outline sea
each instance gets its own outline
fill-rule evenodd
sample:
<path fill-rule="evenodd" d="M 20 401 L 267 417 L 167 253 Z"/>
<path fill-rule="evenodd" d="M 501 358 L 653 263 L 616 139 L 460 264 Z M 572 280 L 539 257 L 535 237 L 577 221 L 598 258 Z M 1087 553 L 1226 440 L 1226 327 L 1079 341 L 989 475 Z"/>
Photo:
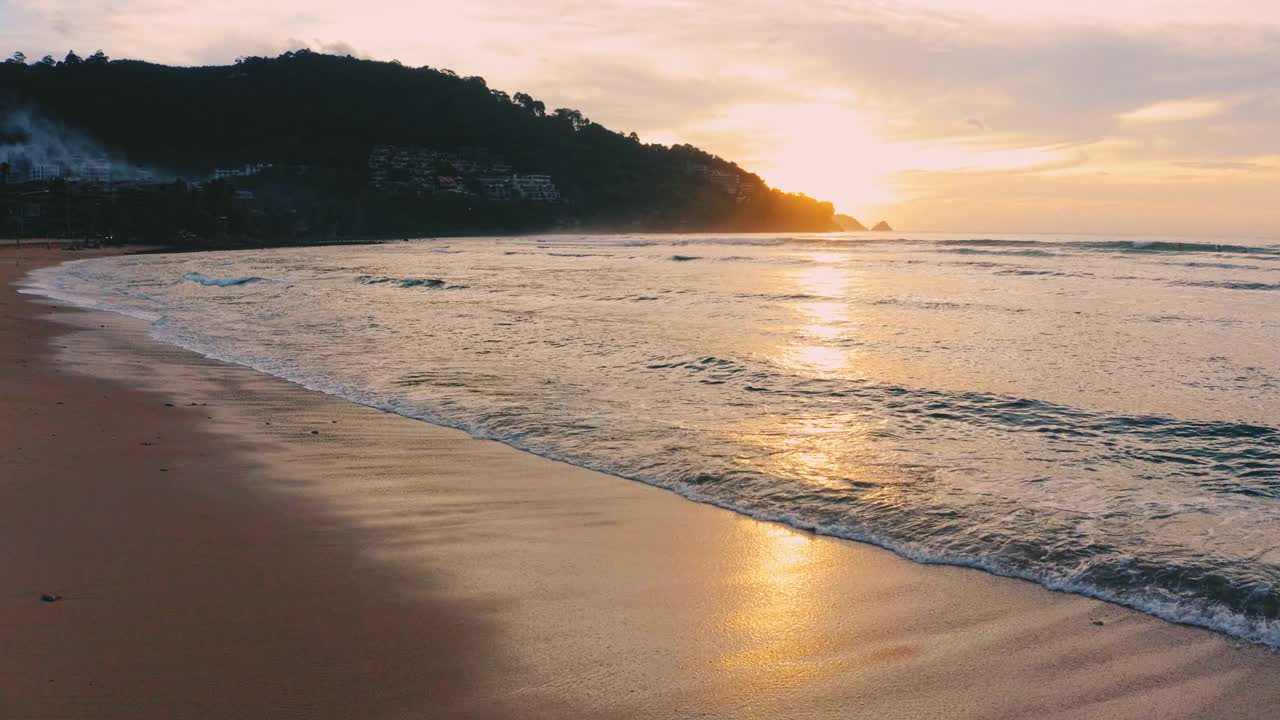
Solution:
<path fill-rule="evenodd" d="M 1142 237 L 879 234 L 828 235 L 593 235 L 428 239 L 374 245 L 111 257 L 76 261 L 34 272 L 26 291 L 148 320 L 155 338 L 353 401 L 676 492 L 689 498 L 813 532 L 878 545 L 915 561 L 971 567 L 1093 597 L 1280 649 L 1280 245 L 1276 241 Z"/>

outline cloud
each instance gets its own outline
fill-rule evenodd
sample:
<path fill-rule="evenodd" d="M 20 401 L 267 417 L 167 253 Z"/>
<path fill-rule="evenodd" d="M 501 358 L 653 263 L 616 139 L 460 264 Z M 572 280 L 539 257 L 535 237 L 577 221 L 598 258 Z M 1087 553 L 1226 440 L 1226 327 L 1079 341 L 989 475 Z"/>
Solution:
<path fill-rule="evenodd" d="M 1193 99 L 1191 100 L 1175 100 L 1155 103 L 1127 113 L 1119 114 L 1119 119 L 1128 122 L 1170 122 L 1202 119 L 1220 115 L 1228 108 L 1224 100 L 1210 99 Z"/>
<path fill-rule="evenodd" d="M 298 47 L 441 67 L 484 76 L 492 87 L 530 92 L 552 106 L 578 107 L 597 122 L 653 140 L 695 142 L 789 188 L 833 199 L 858 216 L 902 213 L 925 226 L 957 221 L 949 208 L 982 202 L 973 189 L 1007 193 L 1018 202 L 987 199 L 984 226 L 1017 227 L 1057 197 L 1074 224 L 1156 216 L 1145 208 L 1166 207 L 1177 217 L 1206 213 L 1204 197 L 1228 202 L 1232 193 L 1174 193 L 1169 184 L 1215 181 L 1236 188 L 1235 198 L 1261 196 L 1251 185 L 1271 176 L 1251 166 L 1280 153 L 1280 4 L 1265 0 L 1226 0 L 1208 5 L 1180 0 L 1076 0 L 1068 6 L 1019 0 L 865 0 L 740 0 L 731 7 L 708 0 L 474 0 L 464 3 L 374 0 L 356 5 L 329 0 L 192 4 L 168 0 L 13 0 L 0 8 L 0 40 L 31 55 L 103 48 L 111 55 L 189 64 L 228 62 L 240 54 L 273 54 Z M 1236 206 L 1241 222 L 1280 222 L 1280 216 Z M 1121 207 L 1113 198 L 1143 199 L 1142 206 Z M 1159 187 L 1180 200 L 1172 205 L 1157 197 Z M 73 26 L 59 26 L 59 18 L 76 18 Z M 1144 190 L 1125 192 L 1121 182 Z"/>

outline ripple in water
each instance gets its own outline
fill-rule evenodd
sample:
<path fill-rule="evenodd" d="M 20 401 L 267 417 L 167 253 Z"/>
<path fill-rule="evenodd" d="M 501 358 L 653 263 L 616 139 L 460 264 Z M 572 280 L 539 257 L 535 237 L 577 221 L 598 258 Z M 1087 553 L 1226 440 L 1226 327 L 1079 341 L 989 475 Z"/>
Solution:
<path fill-rule="evenodd" d="M 863 236 L 715 236 L 474 238 L 377 246 L 109 258 L 38 271 L 33 282 L 40 293 L 154 320 L 159 338 L 400 414 L 453 426 L 535 452 L 672 489 L 691 498 L 818 532 L 875 543 L 918 561 L 971 566 L 1105 599 L 1280 648 L 1280 352 L 1280 307 L 1274 303 L 1274 245 L 1147 239 L 907 236 L 889 241 Z M 957 263 L 957 255 L 992 259 Z"/>

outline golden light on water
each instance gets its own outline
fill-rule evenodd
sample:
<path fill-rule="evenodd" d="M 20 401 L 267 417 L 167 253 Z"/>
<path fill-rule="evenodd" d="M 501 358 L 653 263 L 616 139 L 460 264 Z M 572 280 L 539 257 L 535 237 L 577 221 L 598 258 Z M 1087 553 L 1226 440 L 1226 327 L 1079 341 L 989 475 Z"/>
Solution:
<path fill-rule="evenodd" d="M 805 256 L 811 264 L 787 278 L 790 285 L 784 292 L 800 295 L 812 296 L 813 299 L 797 304 L 801 324 L 795 333 L 809 341 L 789 345 L 781 349 L 780 360 L 789 367 L 822 376 L 834 374 L 848 367 L 851 362 L 851 351 L 838 343 L 853 330 L 846 297 L 853 283 L 852 274 L 847 266 L 847 258 L 840 253 L 816 252 Z"/>

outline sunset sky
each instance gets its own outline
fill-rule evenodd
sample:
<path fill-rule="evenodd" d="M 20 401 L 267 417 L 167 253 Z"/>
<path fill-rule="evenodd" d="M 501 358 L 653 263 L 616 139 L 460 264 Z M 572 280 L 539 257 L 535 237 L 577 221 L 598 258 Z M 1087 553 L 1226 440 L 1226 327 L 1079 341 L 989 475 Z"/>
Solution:
<path fill-rule="evenodd" d="M 0 49 L 61 58 L 69 49 L 179 64 L 226 64 L 241 55 L 268 55 L 300 47 L 441 68 L 485 77 L 492 88 L 528 92 L 552 107 L 576 107 L 597 122 L 652 142 L 689 142 L 738 162 L 776 186 L 826 199 L 869 224 L 884 217 L 899 228 L 975 232 L 1091 232 L 1274 235 L 1280 230 L 1280 3 L 1273 0 L 1077 0 L 1067 4 L 1012 0 L 844 2 L 813 0 L 662 1 L 650 2 L 499 0 L 433 1 L 227 0 L 206 6 L 168 0 L 0 0 Z"/>

